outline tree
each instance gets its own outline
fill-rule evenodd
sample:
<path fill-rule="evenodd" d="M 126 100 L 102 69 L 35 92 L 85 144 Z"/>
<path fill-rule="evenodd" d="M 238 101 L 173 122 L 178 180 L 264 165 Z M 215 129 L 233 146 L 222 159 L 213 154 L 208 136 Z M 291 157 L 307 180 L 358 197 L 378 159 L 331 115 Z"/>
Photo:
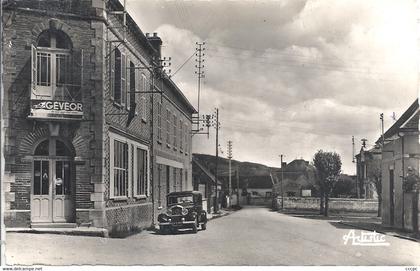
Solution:
<path fill-rule="evenodd" d="M 340 155 L 334 152 L 324 152 L 323 150 L 319 150 L 314 156 L 313 163 L 316 169 L 317 173 L 317 179 L 320 187 L 321 197 L 321 202 L 320 211 L 326 216 L 328 216 L 328 210 L 329 196 L 332 190 L 340 175 L 341 171 L 341 164 L 342 166 Z"/>
<path fill-rule="evenodd" d="M 367 174 L 367 178 L 368 182 L 373 184 L 376 190 L 378 197 L 378 217 L 382 216 L 381 215 L 382 192 L 382 174 L 381 165 L 381 161 L 382 160 L 368 157 L 372 159 L 367 160 L 367 170 L 366 168 Z"/>

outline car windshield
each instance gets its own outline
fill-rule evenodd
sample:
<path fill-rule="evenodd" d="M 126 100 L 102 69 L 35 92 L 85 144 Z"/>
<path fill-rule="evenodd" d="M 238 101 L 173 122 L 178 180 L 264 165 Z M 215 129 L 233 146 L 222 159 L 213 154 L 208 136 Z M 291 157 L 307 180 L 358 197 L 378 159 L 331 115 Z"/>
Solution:
<path fill-rule="evenodd" d="M 194 203 L 193 202 L 193 197 L 192 195 L 190 196 L 171 196 L 170 195 L 168 204 L 172 205 L 173 204 Z"/>

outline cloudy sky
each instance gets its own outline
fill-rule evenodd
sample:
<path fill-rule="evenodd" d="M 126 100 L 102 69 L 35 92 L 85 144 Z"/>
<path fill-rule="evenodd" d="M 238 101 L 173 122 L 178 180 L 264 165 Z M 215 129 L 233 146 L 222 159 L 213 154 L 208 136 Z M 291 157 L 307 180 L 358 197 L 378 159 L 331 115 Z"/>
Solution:
<path fill-rule="evenodd" d="M 178 72 L 174 73 L 195 52 L 196 42 L 205 42 L 205 77 L 203 81 L 200 103 L 200 114 L 212 113 L 217 106 L 220 111 L 220 147 L 225 157 L 227 141 L 232 139 L 234 159 L 257 162 L 272 166 L 280 166 L 279 154 L 284 154 L 287 163 L 296 158 L 311 160 L 318 149 L 338 152 L 342 157 L 344 173 L 355 173 L 352 157 L 351 137 L 355 137 L 356 149 L 360 149 L 360 139 L 366 138 L 370 147 L 380 135 L 379 113 L 385 114 L 385 130 L 393 124 L 393 112 L 398 118 L 417 97 L 417 85 L 416 4 L 414 0 L 336 0 L 332 1 L 300 0 L 254 1 L 181 1 L 127 0 L 128 11 L 139 25 L 143 32 L 157 32 L 163 41 L 163 56 L 171 57 L 173 79 L 193 104 L 197 106 L 197 78 L 194 73 L 194 56 Z M 209 138 L 201 135 L 193 136 L 193 152 L 215 154 L 214 128 Z"/>

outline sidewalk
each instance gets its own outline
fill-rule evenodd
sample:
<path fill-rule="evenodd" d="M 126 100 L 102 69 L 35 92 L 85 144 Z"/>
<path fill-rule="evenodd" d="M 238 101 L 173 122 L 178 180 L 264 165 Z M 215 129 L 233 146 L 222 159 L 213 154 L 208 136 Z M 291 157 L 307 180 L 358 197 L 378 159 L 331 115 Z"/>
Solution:
<path fill-rule="evenodd" d="M 221 217 L 226 216 L 238 210 L 239 209 L 227 208 L 225 209 L 220 209 L 219 212 L 215 213 L 209 213 L 207 214 L 207 218 L 208 220 L 215 219 Z"/>
<path fill-rule="evenodd" d="M 363 230 L 371 231 L 375 231 L 379 233 L 396 237 L 413 241 L 418 242 L 420 242 L 420 235 L 410 232 L 389 227 L 383 226 L 380 222 L 356 221 L 340 221 L 341 224 L 357 228 Z"/>
<path fill-rule="evenodd" d="M 109 237 L 109 232 L 105 229 L 93 227 L 77 226 L 79 227 L 63 228 L 52 228 L 48 227 L 44 228 L 22 228 L 24 227 L 17 228 L 6 228 L 6 233 L 23 233 L 46 234 L 58 234 L 69 235 L 86 236 L 105 237 Z M 222 209 L 217 213 L 207 214 L 208 220 L 219 218 L 228 215 L 238 210 L 229 208 L 230 209 Z M 158 227 L 155 225 L 151 230 L 158 230 Z"/>
<path fill-rule="evenodd" d="M 417 242 L 420 242 L 420 236 L 414 233 L 401 230 L 389 227 L 382 226 L 381 218 L 372 213 L 330 213 L 328 217 L 319 214 L 319 211 L 293 210 L 285 210 L 277 212 L 282 213 L 288 215 L 310 219 L 328 220 L 332 220 L 337 222 L 343 225 L 352 227 L 363 230 L 371 231 L 375 231 L 379 233 L 388 235 L 409 240 Z"/>

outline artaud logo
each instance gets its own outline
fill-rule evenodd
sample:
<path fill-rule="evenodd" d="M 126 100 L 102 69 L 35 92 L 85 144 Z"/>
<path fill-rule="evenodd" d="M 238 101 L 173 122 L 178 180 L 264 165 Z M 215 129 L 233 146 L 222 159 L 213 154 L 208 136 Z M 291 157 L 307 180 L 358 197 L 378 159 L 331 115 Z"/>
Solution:
<path fill-rule="evenodd" d="M 361 231 L 360 235 L 357 235 L 355 230 L 350 230 L 349 233 L 343 236 L 344 243 L 346 246 L 349 242 L 351 245 L 360 246 L 388 246 L 391 244 L 385 241 L 385 235 L 378 233 L 375 231 L 371 232 L 367 232 Z"/>

